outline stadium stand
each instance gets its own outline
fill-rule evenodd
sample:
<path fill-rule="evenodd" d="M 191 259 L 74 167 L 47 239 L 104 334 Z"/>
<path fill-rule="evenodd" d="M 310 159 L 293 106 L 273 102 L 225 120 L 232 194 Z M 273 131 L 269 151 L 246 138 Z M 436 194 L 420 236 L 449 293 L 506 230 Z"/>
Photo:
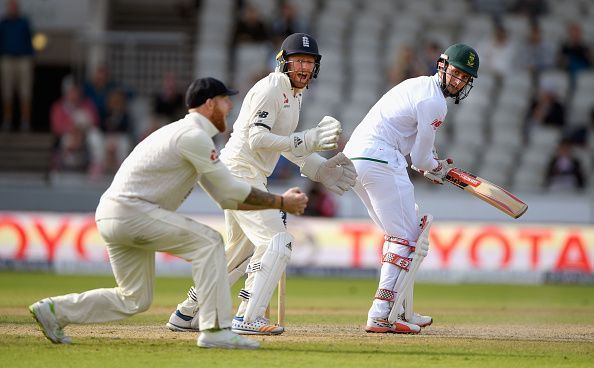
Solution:
<path fill-rule="evenodd" d="M 14 183 L 26 181 L 36 181 L 47 182 L 49 178 L 54 143 L 54 139 L 51 134 L 16 134 L 0 133 L 0 173 L 2 173 L 0 183 Z"/>
<path fill-rule="evenodd" d="M 556 0 L 543 1 L 534 18 L 515 9 L 516 1 L 438 0 L 415 1 L 397 0 L 292 0 L 306 31 L 317 37 L 323 57 L 320 75 L 305 96 L 300 128 L 312 127 L 324 114 L 341 118 L 347 136 L 380 96 L 391 87 L 386 72 L 404 46 L 412 47 L 420 64 L 439 55 L 425 55 L 428 43 L 436 43 L 441 51 L 452 42 L 464 42 L 474 46 L 491 37 L 495 29 L 492 17 L 496 13 L 509 34 L 510 42 L 518 44 L 526 39 L 532 21 L 537 20 L 544 38 L 558 50 L 566 38 L 568 25 L 575 22 L 581 26 L 584 40 L 590 51 L 594 50 L 594 2 L 587 0 L 573 0 L 570 5 Z M 182 87 L 196 76 L 210 75 L 225 80 L 245 93 L 256 74 L 273 69 L 276 46 L 273 41 L 256 44 L 232 45 L 233 30 L 242 4 L 250 4 L 258 9 L 266 23 L 270 24 L 281 8 L 281 0 L 201 0 L 167 0 L 149 3 L 139 0 L 114 0 L 108 2 L 105 26 L 98 35 L 80 34 L 77 52 L 90 55 L 101 45 L 104 60 L 110 67 L 115 78 L 135 92 L 130 108 L 135 124 L 135 135 L 138 140 L 150 129 L 151 114 L 149 97 L 158 89 L 163 73 L 175 69 Z M 442 155 L 451 155 L 459 165 L 513 188 L 530 190 L 541 189 L 543 168 L 559 140 L 576 131 L 587 140 L 574 148 L 588 173 L 592 173 L 593 151 L 591 114 L 594 107 L 594 72 L 592 67 L 579 73 L 574 86 L 567 72 L 559 65 L 535 75 L 527 70 L 513 69 L 503 77 L 481 69 L 470 97 L 458 105 L 451 104 L 446 122 L 436 144 Z M 549 82 L 555 84 L 566 107 L 566 127 L 555 130 L 540 126 L 526 135 L 525 123 L 531 99 L 542 85 Z M 73 69 L 87 73 L 88 56 L 72 61 Z M 239 94 L 230 121 L 235 119 L 241 99 Z M 589 189 L 594 187 L 591 176 L 588 181 Z"/>

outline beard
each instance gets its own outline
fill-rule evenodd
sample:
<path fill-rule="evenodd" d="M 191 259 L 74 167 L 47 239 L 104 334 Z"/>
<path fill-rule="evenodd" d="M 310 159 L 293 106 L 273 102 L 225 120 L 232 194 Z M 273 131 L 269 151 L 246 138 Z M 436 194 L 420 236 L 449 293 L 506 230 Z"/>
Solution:
<path fill-rule="evenodd" d="M 222 109 L 217 105 L 214 110 L 210 119 L 214 126 L 222 133 L 226 130 L 226 115 Z"/>

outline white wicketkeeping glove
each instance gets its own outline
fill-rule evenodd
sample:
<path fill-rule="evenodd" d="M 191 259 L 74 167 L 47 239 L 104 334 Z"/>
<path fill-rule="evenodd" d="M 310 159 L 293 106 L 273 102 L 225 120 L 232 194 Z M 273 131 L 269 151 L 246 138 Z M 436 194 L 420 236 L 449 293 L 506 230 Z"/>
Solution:
<path fill-rule="evenodd" d="M 417 170 L 420 172 L 428 179 L 432 181 L 437 184 L 443 184 L 446 176 L 449 171 L 454 167 L 452 159 L 448 158 L 443 160 L 438 160 L 438 166 L 434 169 L 430 171 L 425 171 Z"/>
<path fill-rule="evenodd" d="M 339 137 L 342 131 L 340 122 L 334 118 L 326 115 L 318 124 L 317 127 L 300 132 L 296 132 L 290 135 L 291 149 L 292 153 L 297 157 L 301 157 L 306 156 L 314 152 L 332 150 L 337 148 Z"/>
<path fill-rule="evenodd" d="M 355 185 L 357 174 L 353 163 L 341 152 L 320 165 L 314 180 L 320 182 L 329 190 L 339 195 L 340 195 L 349 190 Z"/>

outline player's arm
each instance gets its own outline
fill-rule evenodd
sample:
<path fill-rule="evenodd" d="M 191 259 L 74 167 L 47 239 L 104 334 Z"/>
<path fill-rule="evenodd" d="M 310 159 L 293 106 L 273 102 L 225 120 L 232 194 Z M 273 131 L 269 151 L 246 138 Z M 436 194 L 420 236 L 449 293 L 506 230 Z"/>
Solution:
<path fill-rule="evenodd" d="M 278 208 L 294 214 L 302 214 L 307 202 L 307 197 L 296 188 L 291 189 L 281 196 L 262 191 L 236 179 L 220 161 L 216 156 L 216 151 L 212 141 L 204 132 L 189 132 L 178 138 L 177 145 L 180 155 L 191 163 L 200 175 L 199 184 L 212 199 L 223 209 L 257 210 Z"/>
<path fill-rule="evenodd" d="M 260 190 L 238 180 L 232 176 L 224 165 L 220 161 L 217 165 L 219 168 L 204 174 L 200 176 L 199 184 L 215 202 L 217 202 L 222 209 L 245 210 L 279 209 L 294 214 L 298 215 L 302 214 L 307 204 L 308 198 L 299 188 L 292 188 L 288 190 L 282 195 L 273 194 Z"/>
<path fill-rule="evenodd" d="M 275 208 L 294 214 L 302 214 L 306 206 L 308 199 L 306 195 L 297 187 L 290 188 L 282 196 L 269 193 L 252 187 L 250 192 L 244 201 L 244 202 L 238 205 L 238 210 L 257 210 Z"/>
<path fill-rule="evenodd" d="M 341 122 L 330 116 L 325 116 L 314 128 L 299 132 L 295 132 L 288 136 L 282 136 L 272 133 L 266 127 L 256 126 L 250 129 L 249 140 L 250 148 L 262 150 L 271 150 L 279 152 L 290 152 L 297 157 L 304 157 L 315 152 L 337 149 L 338 145 L 338 141 L 341 131 Z"/>
<path fill-rule="evenodd" d="M 419 171 L 427 178 L 437 184 L 442 184 L 448 172 L 453 166 L 453 160 L 449 159 L 442 160 L 438 159 L 434 146 L 436 132 L 446 115 L 445 106 L 433 100 L 421 101 L 417 107 L 417 119 L 418 123 L 416 139 L 410 154 L 413 169 Z"/>
<path fill-rule="evenodd" d="M 282 109 L 282 103 L 279 92 L 273 87 L 269 87 L 262 91 L 254 93 L 252 97 L 252 115 L 250 116 L 248 140 L 251 149 L 256 150 L 266 150 L 278 152 L 290 152 L 296 156 L 303 157 L 317 151 L 333 150 L 337 148 L 339 136 L 341 132 L 341 126 L 340 122 L 332 117 L 325 116 L 316 127 L 302 132 L 295 132 L 288 136 L 283 136 L 275 134 L 271 132 L 273 127 L 277 122 L 278 114 L 276 113 Z"/>
<path fill-rule="evenodd" d="M 417 135 L 410 154 L 412 165 L 419 170 L 426 171 L 430 171 L 438 167 L 439 164 L 433 153 L 437 125 L 442 123 L 434 123 L 437 121 L 442 122 L 445 117 L 444 106 L 433 100 L 426 100 L 419 103 L 417 107 Z"/>

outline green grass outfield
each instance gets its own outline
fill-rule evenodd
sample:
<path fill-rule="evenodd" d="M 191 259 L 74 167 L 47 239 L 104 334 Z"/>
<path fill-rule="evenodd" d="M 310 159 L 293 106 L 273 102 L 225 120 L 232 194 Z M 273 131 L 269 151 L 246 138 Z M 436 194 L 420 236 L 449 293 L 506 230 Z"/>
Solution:
<path fill-rule="evenodd" d="M 435 322 L 417 335 L 388 335 L 368 334 L 363 331 L 367 312 L 377 281 L 368 279 L 339 279 L 287 278 L 287 331 L 278 337 L 258 337 L 263 347 L 256 351 L 205 350 L 195 346 L 196 334 L 169 332 L 164 325 L 175 306 L 184 297 L 190 282 L 189 278 L 157 278 L 154 302 L 150 310 L 127 320 L 103 324 L 67 326 L 66 333 L 73 336 L 74 345 L 54 345 L 45 339 L 28 313 L 27 305 L 43 297 L 115 285 L 112 277 L 74 276 L 33 273 L 0 272 L 0 366 L 7 367 L 256 367 L 478 367 L 592 367 L 594 360 L 594 287 L 588 286 L 555 285 L 535 286 L 418 284 L 415 293 L 415 306 L 418 312 L 433 315 Z M 239 288 L 238 284 L 233 291 L 235 295 Z"/>

